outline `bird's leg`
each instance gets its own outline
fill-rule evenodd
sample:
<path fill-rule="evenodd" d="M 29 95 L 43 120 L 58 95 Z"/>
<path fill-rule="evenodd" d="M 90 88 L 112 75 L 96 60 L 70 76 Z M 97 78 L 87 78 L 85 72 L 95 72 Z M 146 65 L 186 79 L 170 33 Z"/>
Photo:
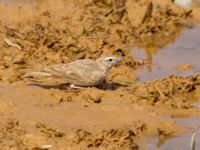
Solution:
<path fill-rule="evenodd" d="M 74 89 L 84 89 L 84 87 L 77 86 L 73 84 L 70 84 L 70 87 Z"/>

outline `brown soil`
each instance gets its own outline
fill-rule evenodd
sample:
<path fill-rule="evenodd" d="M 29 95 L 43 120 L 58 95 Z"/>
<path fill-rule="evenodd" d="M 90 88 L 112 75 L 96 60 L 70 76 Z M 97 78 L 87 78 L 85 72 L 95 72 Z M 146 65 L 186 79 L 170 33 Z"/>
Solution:
<path fill-rule="evenodd" d="M 172 76 L 162 80 L 151 81 L 146 83 L 140 83 L 133 70 L 143 65 L 144 61 L 135 61 L 130 54 L 131 48 L 135 46 L 144 47 L 153 47 L 160 48 L 172 41 L 166 38 L 170 35 L 176 35 L 180 34 L 181 28 L 193 22 L 199 22 L 197 13 L 199 8 L 195 8 L 192 13 L 181 9 L 173 5 L 167 0 L 163 1 L 155 0 L 151 2 L 143 0 L 66 0 L 42 0 L 29 3 L 20 2 L 9 4 L 0 4 L 0 88 L 0 112 L 1 116 L 0 121 L 0 146 L 2 150 L 11 149 L 85 149 L 139 149 L 140 142 L 147 136 L 158 136 L 162 138 L 166 136 L 174 136 L 184 132 L 183 127 L 178 126 L 173 118 L 162 117 L 165 115 L 178 116 L 200 115 L 200 111 L 192 106 L 196 95 L 195 91 L 200 88 L 200 75 L 185 77 Z M 103 53 L 112 53 L 123 57 L 124 59 L 120 65 L 112 69 L 106 81 L 98 87 L 87 88 L 83 89 L 71 89 L 62 83 L 63 81 L 56 80 L 49 78 L 36 79 L 32 80 L 23 78 L 24 73 L 32 71 L 37 71 L 47 65 L 62 63 L 67 63 L 74 60 L 86 58 L 95 59 Z M 158 39 L 161 41 L 154 41 Z"/>

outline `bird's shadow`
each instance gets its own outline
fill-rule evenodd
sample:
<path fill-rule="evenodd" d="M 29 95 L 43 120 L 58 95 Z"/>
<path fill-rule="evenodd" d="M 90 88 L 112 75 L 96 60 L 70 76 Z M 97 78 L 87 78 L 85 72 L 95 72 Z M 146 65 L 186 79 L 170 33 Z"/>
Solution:
<path fill-rule="evenodd" d="M 99 88 L 97 89 L 108 90 L 115 90 L 119 88 L 117 87 L 123 86 L 121 84 L 113 82 L 114 83 L 110 83 L 104 82 L 103 83 L 95 87 Z"/>
<path fill-rule="evenodd" d="M 63 84 L 49 85 L 37 83 L 31 83 L 29 84 L 25 84 L 28 86 L 35 86 L 40 87 L 46 89 L 58 89 L 62 90 L 73 89 L 75 90 L 80 89 L 85 89 L 89 87 L 74 88 L 72 88 L 68 85 L 70 84 Z M 97 86 L 95 86 L 96 88 L 104 90 L 115 90 L 120 86 L 124 86 L 118 83 L 109 83 L 105 82 Z"/>
<path fill-rule="evenodd" d="M 56 89 L 65 90 L 69 88 L 69 84 L 63 84 L 49 85 L 37 83 L 30 83 L 25 85 L 30 86 L 34 86 L 46 89 Z"/>

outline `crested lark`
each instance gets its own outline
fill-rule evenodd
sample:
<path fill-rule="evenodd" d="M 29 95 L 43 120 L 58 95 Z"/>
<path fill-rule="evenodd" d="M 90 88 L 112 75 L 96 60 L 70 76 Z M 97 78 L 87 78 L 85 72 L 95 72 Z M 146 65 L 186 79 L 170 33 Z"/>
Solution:
<path fill-rule="evenodd" d="M 108 55 L 106 56 L 102 56 L 99 58 L 95 60 L 87 59 L 78 60 L 71 62 L 67 64 L 61 64 L 50 66 L 45 67 L 41 72 L 33 72 L 27 73 L 23 76 L 26 77 L 33 77 L 48 76 L 55 77 L 63 79 L 68 83 L 70 84 L 70 87 L 82 87 L 95 86 L 102 83 L 103 81 L 106 77 L 111 67 L 117 64 L 121 61 L 121 58 L 117 57 L 113 55 Z"/>

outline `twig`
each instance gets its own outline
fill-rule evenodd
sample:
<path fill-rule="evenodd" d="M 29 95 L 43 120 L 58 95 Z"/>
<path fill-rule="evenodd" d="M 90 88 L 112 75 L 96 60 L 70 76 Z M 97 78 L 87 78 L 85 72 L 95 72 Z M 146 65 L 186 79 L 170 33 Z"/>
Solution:
<path fill-rule="evenodd" d="M 192 134 L 190 146 L 190 150 L 195 150 L 195 139 L 196 133 L 195 132 Z"/>

